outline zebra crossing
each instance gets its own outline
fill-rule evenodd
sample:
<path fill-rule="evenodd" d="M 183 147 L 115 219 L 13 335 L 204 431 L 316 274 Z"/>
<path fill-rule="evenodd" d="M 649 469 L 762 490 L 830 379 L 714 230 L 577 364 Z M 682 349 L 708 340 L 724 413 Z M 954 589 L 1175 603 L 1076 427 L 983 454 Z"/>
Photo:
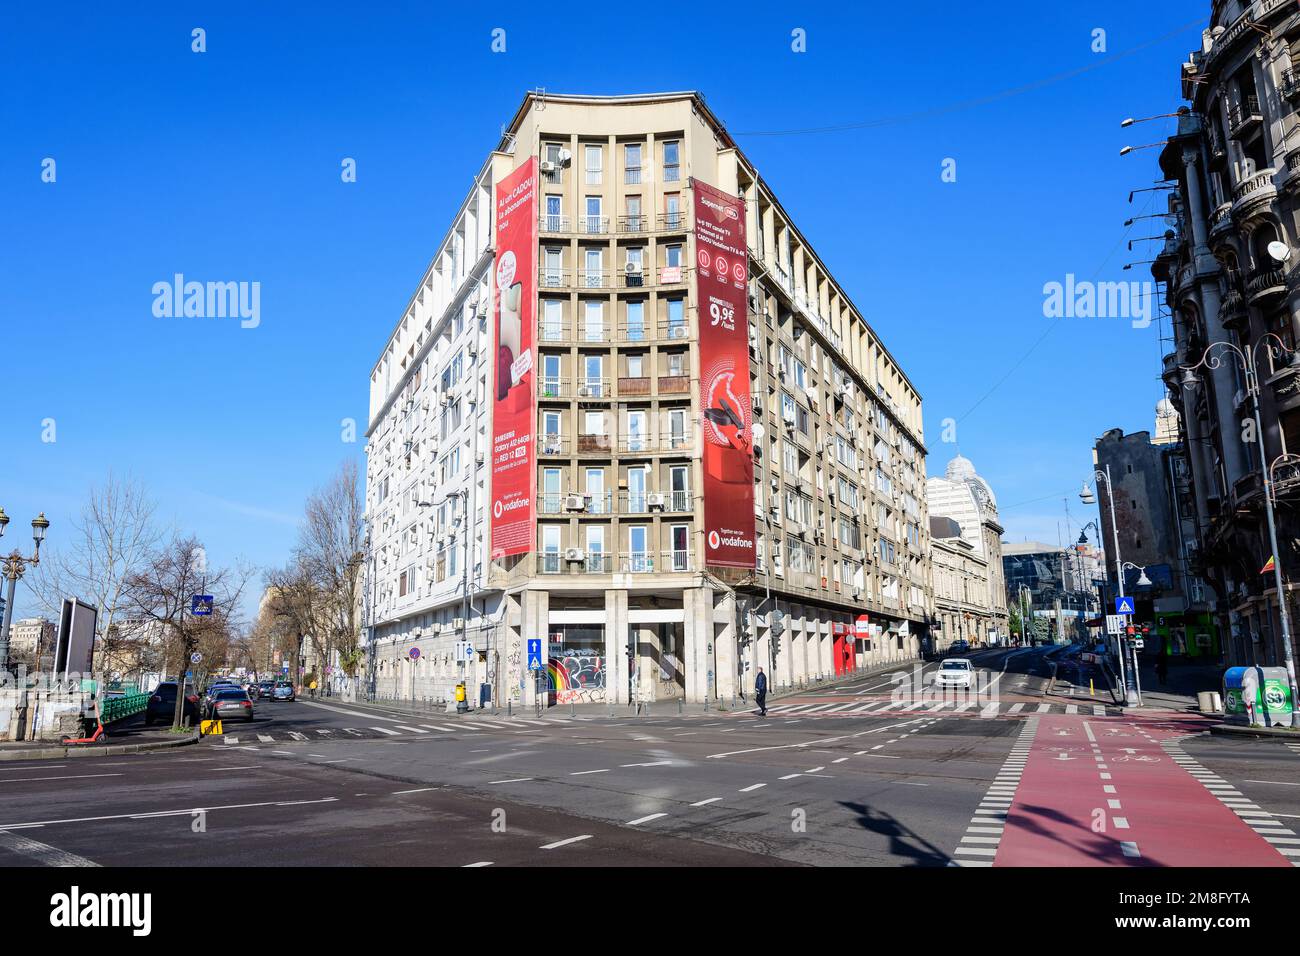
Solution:
<path fill-rule="evenodd" d="M 943 713 L 985 718 L 1025 716 L 1051 714 L 1106 716 L 1122 716 L 1122 710 L 1101 704 L 1045 702 L 1037 703 L 1023 701 L 1011 702 L 956 698 L 952 699 L 912 701 L 900 700 L 877 700 L 864 703 L 859 699 L 848 703 L 830 702 L 777 704 L 768 708 L 769 717 L 823 718 L 840 717 L 885 716 L 906 713 Z"/>
<path fill-rule="evenodd" d="M 517 732 L 533 730 L 541 726 L 551 726 L 573 723 L 573 718 L 532 719 L 518 718 L 471 718 L 437 723 L 424 723 L 414 719 L 404 723 L 356 727 L 299 729 L 295 730 L 260 729 L 251 733 L 229 732 L 221 736 L 225 745 L 233 746 L 282 742 L 299 742 L 354 739 L 382 739 L 394 737 L 435 737 L 443 734 L 462 733 L 477 734 L 505 730 Z"/>

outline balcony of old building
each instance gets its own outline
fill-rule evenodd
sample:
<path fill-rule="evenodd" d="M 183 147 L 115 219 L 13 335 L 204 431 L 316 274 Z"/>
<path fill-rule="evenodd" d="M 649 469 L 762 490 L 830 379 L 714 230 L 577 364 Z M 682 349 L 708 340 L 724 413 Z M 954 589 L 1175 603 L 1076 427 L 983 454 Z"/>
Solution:
<path fill-rule="evenodd" d="M 1233 190 L 1232 215 L 1238 221 L 1247 218 L 1275 200 L 1278 193 L 1274 183 L 1275 169 L 1269 167 L 1258 171 L 1242 180 Z"/>
<path fill-rule="evenodd" d="M 1246 300 L 1253 305 L 1262 305 L 1264 301 L 1276 296 L 1285 295 L 1286 291 L 1286 283 L 1284 271 L 1280 268 L 1267 267 L 1258 269 L 1252 272 L 1246 283 Z"/>
<path fill-rule="evenodd" d="M 1236 139 L 1241 139 L 1262 123 L 1263 119 L 1258 96 L 1254 94 L 1243 95 L 1240 100 L 1229 107 L 1229 130 L 1232 137 Z"/>

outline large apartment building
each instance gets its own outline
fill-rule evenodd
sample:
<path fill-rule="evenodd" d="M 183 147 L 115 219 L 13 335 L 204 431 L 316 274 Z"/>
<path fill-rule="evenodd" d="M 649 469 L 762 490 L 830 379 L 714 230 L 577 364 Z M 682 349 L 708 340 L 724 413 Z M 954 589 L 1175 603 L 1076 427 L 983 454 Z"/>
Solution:
<path fill-rule="evenodd" d="M 456 683 L 466 681 L 473 695 L 482 683 L 491 683 L 501 654 L 489 643 L 491 619 L 499 615 L 500 596 L 487 587 L 486 461 L 490 402 L 485 401 L 491 379 L 489 312 L 491 302 L 493 177 L 494 160 L 479 170 L 474 183 L 399 318 L 371 372 L 367 457 L 366 512 L 369 535 L 369 561 L 364 595 L 368 693 L 382 698 L 450 700 Z"/>
<path fill-rule="evenodd" d="M 1276 664 L 1284 661 L 1278 590 L 1270 559 L 1282 568 L 1291 622 L 1300 610 L 1294 592 L 1297 564 L 1295 503 L 1300 497 L 1300 366 L 1293 355 L 1300 332 L 1300 271 L 1296 270 L 1300 211 L 1300 9 L 1285 0 L 1214 0 L 1201 42 L 1181 67 L 1181 93 L 1188 102 L 1160 154 L 1161 177 L 1171 184 L 1166 207 L 1171 227 L 1151 269 L 1155 278 L 1166 283 L 1166 300 L 1173 319 L 1174 347 L 1163 359 L 1163 378 L 1180 416 L 1180 444 L 1169 450 L 1178 526 L 1186 524 L 1177 561 L 1197 583 L 1202 609 L 1215 615 L 1229 664 Z M 1272 477 L 1280 547 L 1275 554 L 1267 531 L 1264 473 Z M 1120 512 L 1127 507 L 1116 488 Z"/>
<path fill-rule="evenodd" d="M 488 455 L 477 475 L 473 529 L 489 535 L 475 553 L 488 558 L 486 573 L 469 579 L 484 628 L 490 678 L 498 694 L 525 702 L 699 700 L 748 692 L 761 665 L 777 686 L 916 656 L 930 608 L 922 402 L 914 386 L 698 93 L 611 97 L 527 94 L 480 177 L 475 228 L 493 228 L 490 260 L 475 259 L 491 307 L 479 332 L 479 391 L 477 448 Z M 398 382 L 376 382 L 371 399 L 401 390 Z M 390 348 L 394 360 L 410 359 L 408 339 Z M 495 198 L 494 218 L 483 218 L 488 184 Z"/>

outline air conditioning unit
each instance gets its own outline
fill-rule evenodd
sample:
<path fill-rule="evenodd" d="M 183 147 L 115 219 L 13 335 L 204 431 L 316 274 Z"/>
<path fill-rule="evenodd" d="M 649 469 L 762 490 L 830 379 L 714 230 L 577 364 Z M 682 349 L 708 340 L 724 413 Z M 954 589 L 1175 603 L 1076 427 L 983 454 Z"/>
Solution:
<path fill-rule="evenodd" d="M 853 597 L 854 601 L 862 599 L 862 591 L 859 589 L 855 589 L 853 593 Z"/>
<path fill-rule="evenodd" d="M 476 342 L 471 342 L 467 348 L 467 353 L 469 358 L 472 359 L 476 358 L 478 354 L 478 346 Z"/>
<path fill-rule="evenodd" d="M 482 466 L 485 462 L 485 454 L 481 452 L 476 455 L 476 465 Z"/>
<path fill-rule="evenodd" d="M 586 511 L 586 500 L 584 496 L 580 495 L 571 495 L 566 497 L 565 502 L 565 511 Z"/>
<path fill-rule="evenodd" d="M 569 548 L 564 551 L 565 560 L 569 562 L 581 562 L 585 560 L 585 551 L 581 548 Z"/>
<path fill-rule="evenodd" d="M 561 166 L 565 166 L 569 165 L 572 159 L 572 152 L 566 148 L 561 148 L 558 152 L 558 161 Z"/>
<path fill-rule="evenodd" d="M 445 407 L 449 405 L 452 400 L 452 396 L 449 394 L 443 394 L 439 400 L 440 406 Z"/>
<path fill-rule="evenodd" d="M 540 164 L 540 169 L 543 174 L 550 174 L 555 173 L 558 167 L 555 163 L 548 161 L 542 161 Z"/>
<path fill-rule="evenodd" d="M 787 418 L 784 422 L 784 426 L 786 430 L 789 434 L 793 435 L 795 430 L 795 422 Z"/>
<path fill-rule="evenodd" d="M 647 503 L 649 510 L 662 510 L 665 506 L 665 497 L 663 494 L 653 493 L 646 496 Z"/>
<path fill-rule="evenodd" d="M 404 456 L 408 456 L 412 453 L 413 445 L 413 441 L 408 440 L 403 443 Z"/>
<path fill-rule="evenodd" d="M 630 261 L 625 264 L 625 271 L 627 275 L 632 276 L 641 274 L 643 270 L 643 266 L 640 262 Z"/>
<path fill-rule="evenodd" d="M 826 448 L 826 444 L 824 440 L 818 440 L 816 447 L 818 455 L 825 454 Z"/>
<path fill-rule="evenodd" d="M 582 385 L 577 388 L 577 394 L 579 398 L 592 397 L 596 390 L 590 386 L 586 385 Z"/>

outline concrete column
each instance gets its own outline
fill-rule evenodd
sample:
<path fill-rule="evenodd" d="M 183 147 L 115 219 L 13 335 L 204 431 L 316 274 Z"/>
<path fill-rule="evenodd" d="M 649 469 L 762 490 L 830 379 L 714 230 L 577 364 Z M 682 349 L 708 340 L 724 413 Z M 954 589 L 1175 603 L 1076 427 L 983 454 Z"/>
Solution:
<path fill-rule="evenodd" d="M 1285 165 L 1284 155 L 1279 155 L 1283 138 L 1282 119 L 1288 111 L 1283 105 L 1274 81 L 1271 65 L 1276 56 L 1277 41 L 1264 40 L 1257 47 L 1251 61 L 1257 92 L 1263 115 L 1268 118 L 1263 127 L 1266 155 L 1272 157 L 1271 165 L 1275 169 L 1282 169 Z"/>
<path fill-rule="evenodd" d="M 539 676 L 527 670 L 524 679 L 524 692 L 523 699 L 526 706 L 534 706 L 540 701 L 543 707 L 548 706 L 549 696 L 546 670 L 550 659 L 549 636 L 549 592 L 537 590 L 522 591 L 521 620 L 521 642 L 523 646 L 525 668 L 527 664 L 527 640 L 540 639 L 543 670 Z"/>
<path fill-rule="evenodd" d="M 1218 368 L 1197 370 L 1200 376 L 1210 378 L 1214 385 L 1214 403 L 1220 427 L 1220 435 L 1227 486 L 1225 494 L 1246 471 L 1246 462 L 1241 441 L 1240 420 L 1232 402 L 1236 391 L 1236 376 L 1234 369 L 1238 360 L 1234 354 L 1221 354 L 1230 351 L 1225 348 L 1216 348 L 1214 353 L 1222 358 Z M 1202 300 L 1204 305 L 1206 332 L 1210 343 L 1232 341 L 1232 334 L 1221 324 L 1220 295 L 1217 279 L 1211 277 L 1201 282 Z"/>
<path fill-rule="evenodd" d="M 606 676 L 606 699 L 617 704 L 629 704 L 629 667 L 630 633 L 628 621 L 628 606 L 627 591 L 622 589 L 611 589 L 604 592 L 606 616 L 605 630 Z"/>
<path fill-rule="evenodd" d="M 714 612 L 712 616 L 715 639 L 715 676 L 719 697 L 729 699 L 739 692 L 737 676 L 738 646 L 736 628 L 734 595 L 730 592 L 716 591 L 711 594 L 710 602 Z"/>
<path fill-rule="evenodd" d="M 711 668 L 713 635 L 711 590 L 703 587 L 684 589 L 683 596 L 685 622 L 684 629 L 684 665 L 686 672 L 685 699 L 694 703 L 701 703 L 710 698 L 711 691 L 709 673 Z"/>

